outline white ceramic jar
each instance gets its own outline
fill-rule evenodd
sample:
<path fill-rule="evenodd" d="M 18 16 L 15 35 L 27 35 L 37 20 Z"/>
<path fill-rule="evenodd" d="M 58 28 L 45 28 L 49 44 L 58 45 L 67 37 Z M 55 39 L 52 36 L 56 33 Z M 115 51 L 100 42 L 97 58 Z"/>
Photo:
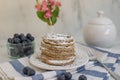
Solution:
<path fill-rule="evenodd" d="M 103 11 L 99 11 L 97 12 L 98 16 L 98 17 L 93 19 L 89 21 L 87 25 L 84 27 L 83 34 L 85 42 L 89 45 L 100 47 L 110 47 L 114 44 L 116 37 L 116 33 L 117 35 L 115 26 L 111 20 L 106 17 L 103 16 L 104 12 Z"/>

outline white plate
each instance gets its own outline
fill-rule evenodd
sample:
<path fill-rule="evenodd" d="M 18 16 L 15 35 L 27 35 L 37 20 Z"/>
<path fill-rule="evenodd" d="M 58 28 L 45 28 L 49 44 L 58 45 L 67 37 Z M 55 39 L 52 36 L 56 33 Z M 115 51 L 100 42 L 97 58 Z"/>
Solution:
<path fill-rule="evenodd" d="M 49 70 L 63 70 L 74 69 L 82 66 L 86 64 L 89 60 L 89 58 L 86 52 L 81 48 L 79 44 L 75 44 L 75 49 L 76 55 L 77 55 L 75 60 L 72 64 L 63 66 L 55 66 L 51 65 L 41 62 L 39 58 L 38 59 L 38 54 L 33 54 L 30 58 L 30 62 L 32 65 L 42 69 Z"/>

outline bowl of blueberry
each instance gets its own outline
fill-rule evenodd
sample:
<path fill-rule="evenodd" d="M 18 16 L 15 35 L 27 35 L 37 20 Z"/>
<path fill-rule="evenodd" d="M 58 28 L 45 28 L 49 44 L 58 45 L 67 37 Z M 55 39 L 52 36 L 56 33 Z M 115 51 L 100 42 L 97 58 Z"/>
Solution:
<path fill-rule="evenodd" d="M 15 33 L 13 37 L 12 38 L 8 38 L 7 45 L 8 55 L 12 58 L 19 58 L 27 56 L 29 56 L 34 53 L 35 46 L 34 37 L 29 33 L 28 33 L 25 35 L 21 33 L 22 34 Z"/>

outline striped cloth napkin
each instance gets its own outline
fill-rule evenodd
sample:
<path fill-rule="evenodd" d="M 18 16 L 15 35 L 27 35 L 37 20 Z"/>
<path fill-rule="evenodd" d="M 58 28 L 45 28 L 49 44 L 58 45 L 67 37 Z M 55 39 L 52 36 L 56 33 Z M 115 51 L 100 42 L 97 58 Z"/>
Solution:
<path fill-rule="evenodd" d="M 0 74 L 3 80 L 56 80 L 57 76 L 58 75 L 63 73 L 66 71 L 52 71 L 42 70 L 35 67 L 29 64 L 29 59 L 28 57 L 24 57 L 26 58 L 22 58 L 17 60 L 7 62 L 0 64 Z M 73 74 L 72 78 L 74 79 L 72 80 L 78 80 L 78 77 L 83 74 L 84 75 L 86 75 L 87 79 L 88 80 L 110 80 L 110 75 L 98 62 L 94 61 L 89 61 L 87 64 L 74 70 L 67 70 L 68 73 L 69 71 Z M 103 50 L 96 48 L 96 49 L 104 54 L 107 54 L 107 58 L 105 59 L 104 64 L 110 68 L 112 70 L 119 74 L 120 72 L 120 54 L 116 53 L 114 53 Z M 22 69 L 26 66 L 28 66 L 32 68 L 36 71 L 36 74 L 34 76 L 30 76 L 30 77 L 25 75 L 24 73 L 23 75 Z"/>

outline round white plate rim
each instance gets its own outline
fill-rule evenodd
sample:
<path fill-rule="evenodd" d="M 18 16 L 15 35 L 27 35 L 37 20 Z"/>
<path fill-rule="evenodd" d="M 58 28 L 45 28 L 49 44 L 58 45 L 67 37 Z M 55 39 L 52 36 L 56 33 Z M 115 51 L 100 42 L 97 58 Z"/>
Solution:
<path fill-rule="evenodd" d="M 89 58 L 86 52 L 82 49 L 80 50 L 80 54 L 78 54 L 77 55 L 76 59 L 72 64 L 63 66 L 55 66 L 43 63 L 43 61 L 42 63 L 38 57 L 37 59 L 38 54 L 37 53 L 32 55 L 31 56 L 29 60 L 31 65 L 32 65 L 38 68 L 46 70 L 64 70 L 75 69 L 84 65 L 89 61 Z M 79 44 L 75 44 L 75 51 L 78 53 L 77 51 L 77 49 L 79 46 L 80 48 Z M 81 63 L 79 64 L 75 64 L 77 65 L 73 64 L 77 61 L 79 62 L 81 60 Z M 78 59 L 79 58 L 80 58 L 82 59 Z M 79 50 L 81 48 L 78 49 Z"/>

